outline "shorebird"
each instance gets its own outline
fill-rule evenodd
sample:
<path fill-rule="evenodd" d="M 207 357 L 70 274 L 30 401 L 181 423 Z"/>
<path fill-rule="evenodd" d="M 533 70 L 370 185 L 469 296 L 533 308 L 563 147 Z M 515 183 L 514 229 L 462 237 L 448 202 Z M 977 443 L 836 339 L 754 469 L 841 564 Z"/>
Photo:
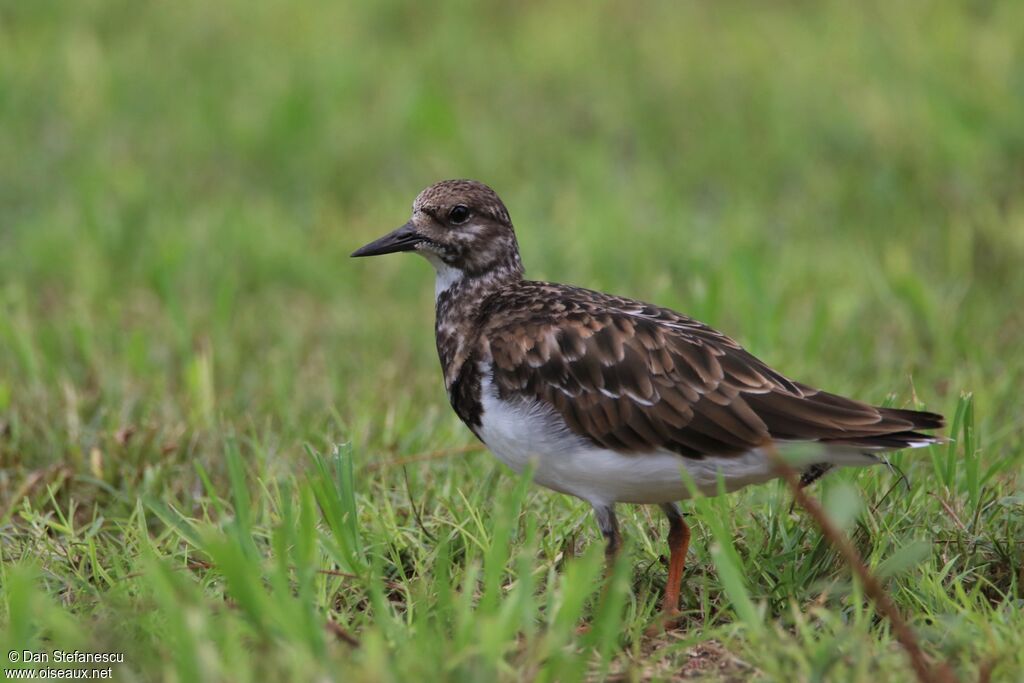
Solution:
<path fill-rule="evenodd" d="M 435 269 L 436 344 L 451 407 L 479 440 L 513 471 L 520 472 L 532 463 L 534 482 L 590 503 L 612 559 L 621 543 L 614 507 L 617 503 L 658 504 L 668 518 L 670 557 L 662 610 L 669 617 L 676 613 L 690 534 L 678 505 L 694 488 L 704 495 L 717 495 L 721 481 L 728 492 L 779 476 L 770 449 L 785 451 L 797 444 L 804 455 L 802 483 L 806 485 L 833 467 L 884 463 L 883 452 L 935 444 L 942 439 L 920 432 L 944 426 L 941 414 L 875 406 L 820 390 L 786 377 L 756 358 L 729 337 L 690 317 L 649 303 L 567 285 L 525 279 L 515 232 L 506 206 L 490 187 L 472 180 L 444 180 L 425 189 L 415 199 L 408 223 L 353 252 L 353 258 L 411 251 L 425 257 Z"/>

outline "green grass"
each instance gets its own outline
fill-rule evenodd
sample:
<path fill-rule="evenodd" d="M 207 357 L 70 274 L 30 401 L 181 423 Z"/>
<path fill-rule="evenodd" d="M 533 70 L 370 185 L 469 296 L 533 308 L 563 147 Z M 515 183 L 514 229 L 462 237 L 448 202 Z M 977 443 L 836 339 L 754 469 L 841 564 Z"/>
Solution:
<path fill-rule="evenodd" d="M 446 403 L 432 341 L 432 281 L 428 266 L 408 256 L 353 263 L 349 251 L 403 222 L 416 191 L 442 177 L 475 177 L 495 186 L 511 208 L 529 274 L 653 300 L 715 324 L 790 376 L 864 399 L 945 412 L 954 442 L 894 457 L 910 484 L 883 468 L 837 473 L 815 488 L 885 582 L 932 655 L 949 659 L 965 681 L 994 660 L 993 680 L 1014 680 L 1024 668 L 1024 492 L 1021 485 L 1024 367 L 1024 4 L 1014 2 L 776 3 L 504 3 L 169 2 L 6 0 L 0 14 L 0 649 L 116 650 L 115 680 L 309 680 L 672 679 L 700 669 L 712 680 L 906 681 L 907 660 L 838 557 L 778 483 L 684 505 L 695 530 L 684 587 L 685 631 L 647 638 L 664 580 L 665 525 L 657 510 L 627 507 L 620 513 L 628 544 L 606 589 L 599 536 L 585 504 L 523 484 L 473 443 Z"/>

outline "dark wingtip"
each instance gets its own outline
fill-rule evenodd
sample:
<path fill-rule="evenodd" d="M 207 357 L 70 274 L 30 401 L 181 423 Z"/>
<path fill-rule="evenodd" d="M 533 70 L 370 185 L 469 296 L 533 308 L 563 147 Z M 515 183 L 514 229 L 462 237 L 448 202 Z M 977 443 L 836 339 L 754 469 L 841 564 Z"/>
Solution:
<path fill-rule="evenodd" d="M 912 424 L 912 429 L 923 429 L 927 430 L 944 428 L 946 424 L 944 416 L 940 414 L 932 412 L 890 408 L 885 408 L 881 410 L 884 416 L 904 420 Z"/>

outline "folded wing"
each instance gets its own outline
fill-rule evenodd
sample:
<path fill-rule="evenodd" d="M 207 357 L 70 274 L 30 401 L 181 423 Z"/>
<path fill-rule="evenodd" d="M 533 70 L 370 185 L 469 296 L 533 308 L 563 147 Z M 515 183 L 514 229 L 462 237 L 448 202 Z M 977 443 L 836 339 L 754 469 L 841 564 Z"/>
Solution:
<path fill-rule="evenodd" d="M 539 297 L 491 321 L 485 332 L 493 362 L 493 380 L 502 398 L 531 397 L 549 404 L 563 417 L 571 430 L 598 445 L 621 452 L 640 452 L 665 449 L 690 458 L 741 453 L 775 440 L 799 440 L 849 444 L 869 450 L 898 449 L 934 439 L 915 430 L 941 428 L 944 419 L 938 414 L 878 407 L 811 388 L 780 375 L 720 332 L 672 311 L 588 291 L 568 288 L 556 297 Z M 543 300 L 558 300 L 557 309 L 549 311 Z"/>

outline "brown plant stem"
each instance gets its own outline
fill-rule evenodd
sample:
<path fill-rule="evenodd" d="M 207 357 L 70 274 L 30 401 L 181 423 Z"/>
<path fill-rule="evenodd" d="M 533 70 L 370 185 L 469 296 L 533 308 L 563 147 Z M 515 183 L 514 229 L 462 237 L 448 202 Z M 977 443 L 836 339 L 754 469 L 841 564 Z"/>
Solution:
<path fill-rule="evenodd" d="M 933 666 L 929 663 L 913 631 L 904 619 L 881 583 L 870 571 L 849 539 L 828 517 L 818 501 L 809 495 L 799 483 L 799 477 L 795 470 L 786 463 L 773 447 L 769 446 L 767 450 L 777 471 L 786 482 L 796 501 L 817 523 L 826 539 L 842 556 L 864 587 L 865 592 L 875 604 L 876 608 L 891 624 L 896 638 L 907 654 L 918 680 L 922 683 L 957 683 L 957 679 L 947 663 L 943 662 Z"/>

